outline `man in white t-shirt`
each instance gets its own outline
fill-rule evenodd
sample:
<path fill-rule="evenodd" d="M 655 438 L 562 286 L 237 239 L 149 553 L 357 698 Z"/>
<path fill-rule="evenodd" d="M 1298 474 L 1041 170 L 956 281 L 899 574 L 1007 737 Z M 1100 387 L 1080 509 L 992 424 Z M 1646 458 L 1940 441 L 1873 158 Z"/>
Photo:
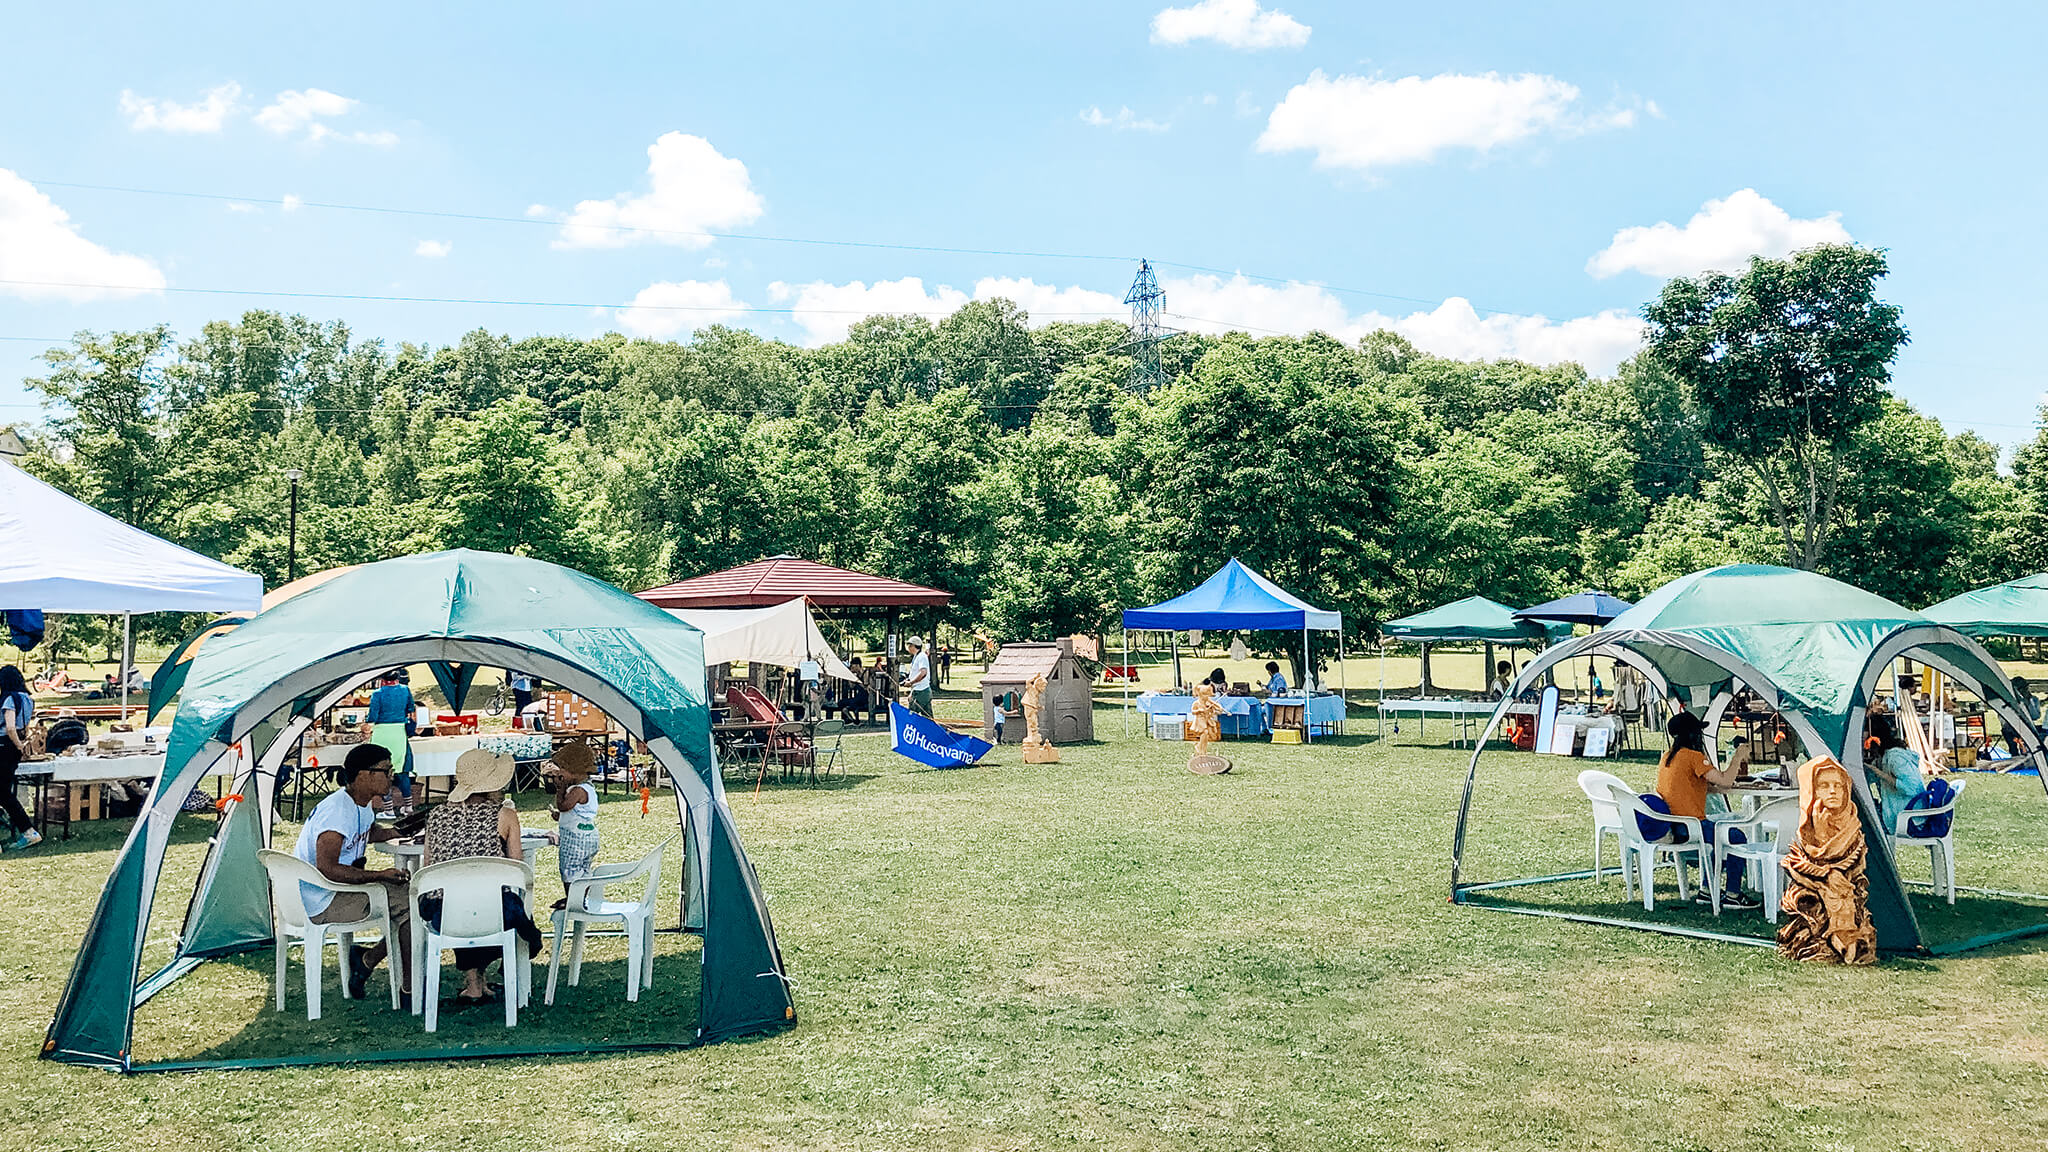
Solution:
<path fill-rule="evenodd" d="M 920 637 L 910 637 L 906 643 L 913 653 L 906 684 L 911 694 L 911 710 L 929 718 L 933 717 L 931 664 L 924 643 Z"/>
<path fill-rule="evenodd" d="M 399 838 L 393 827 L 377 824 L 372 800 L 385 794 L 393 782 L 391 753 L 380 745 L 365 743 L 350 750 L 340 773 L 342 787 L 321 801 L 311 812 L 297 842 L 293 855 L 317 868 L 326 879 L 338 884 L 382 884 L 400 951 L 393 961 L 403 989 L 409 992 L 406 958 L 412 954 L 407 874 L 400 869 L 364 870 L 367 844 Z M 318 923 L 349 923 L 367 918 L 372 912 L 369 895 L 358 892 L 336 893 L 302 882 L 299 892 L 309 917 Z M 392 941 L 381 941 L 370 948 L 354 950 L 346 962 L 349 996 L 361 999 L 371 972 L 389 954 Z"/>

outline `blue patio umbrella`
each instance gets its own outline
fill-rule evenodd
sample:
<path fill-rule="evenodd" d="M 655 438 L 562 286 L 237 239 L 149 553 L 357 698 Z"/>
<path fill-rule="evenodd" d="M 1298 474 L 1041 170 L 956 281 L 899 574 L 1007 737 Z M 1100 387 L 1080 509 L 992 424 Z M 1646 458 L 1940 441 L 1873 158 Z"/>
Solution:
<path fill-rule="evenodd" d="M 1603 626 L 1630 608 L 1631 604 L 1601 591 L 1590 590 L 1513 612 L 1515 619 L 1581 624 L 1597 627 Z"/>

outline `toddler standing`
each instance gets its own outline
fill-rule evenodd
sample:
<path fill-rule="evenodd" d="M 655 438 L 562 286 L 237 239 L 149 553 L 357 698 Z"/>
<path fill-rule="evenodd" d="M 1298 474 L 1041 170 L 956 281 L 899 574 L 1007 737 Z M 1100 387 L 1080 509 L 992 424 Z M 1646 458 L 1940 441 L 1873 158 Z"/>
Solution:
<path fill-rule="evenodd" d="M 561 879 L 564 886 L 589 874 L 601 845 L 596 822 L 598 805 L 595 787 L 589 782 L 595 767 L 595 756 L 587 743 L 576 742 L 565 745 L 550 758 L 555 771 L 556 792 L 551 810 L 558 823 L 557 857 Z"/>

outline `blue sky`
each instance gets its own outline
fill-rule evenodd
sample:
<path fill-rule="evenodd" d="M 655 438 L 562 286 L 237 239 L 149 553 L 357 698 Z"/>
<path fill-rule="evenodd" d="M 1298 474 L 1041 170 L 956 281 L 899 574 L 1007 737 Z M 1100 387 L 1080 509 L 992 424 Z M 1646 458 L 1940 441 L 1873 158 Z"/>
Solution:
<path fill-rule="evenodd" d="M 350 5 L 316 10 L 271 4 L 32 6 L 13 13 L 0 108 L 0 424 L 37 412 L 19 385 L 49 337 L 166 321 L 182 334 L 258 306 L 347 321 L 359 336 L 446 343 L 466 332 L 675 335 L 716 320 L 802 343 L 830 339 L 863 310 L 944 312 L 971 295 L 1011 294 L 1041 317 L 1116 314 L 1139 255 L 1159 261 L 1177 327 L 1356 333 L 1391 325 L 1443 355 L 1582 359 L 1603 370 L 1630 348 L 1635 311 L 1668 275 L 1841 235 L 1891 252 L 1890 297 L 1914 333 L 1896 383 L 1924 411 L 2007 444 L 2029 437 L 2040 395 L 2031 311 L 2041 274 L 2040 9 L 2024 6 L 1793 5 L 1706 10 L 1694 5 L 1388 5 L 1289 0 L 1153 4 L 609 6 L 569 14 L 547 5 Z M 531 302 L 516 304 L 293 298 L 269 293 Z"/>

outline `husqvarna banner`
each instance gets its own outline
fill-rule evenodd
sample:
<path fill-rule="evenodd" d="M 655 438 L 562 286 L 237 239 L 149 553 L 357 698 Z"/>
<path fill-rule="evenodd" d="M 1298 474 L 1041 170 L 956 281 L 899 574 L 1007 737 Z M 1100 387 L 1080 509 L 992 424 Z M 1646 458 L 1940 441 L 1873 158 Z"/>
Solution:
<path fill-rule="evenodd" d="M 974 764 L 992 748 L 991 744 L 972 736 L 952 732 L 935 721 L 913 713 L 898 703 L 891 702 L 891 749 L 910 759 L 937 769 L 961 768 Z"/>

